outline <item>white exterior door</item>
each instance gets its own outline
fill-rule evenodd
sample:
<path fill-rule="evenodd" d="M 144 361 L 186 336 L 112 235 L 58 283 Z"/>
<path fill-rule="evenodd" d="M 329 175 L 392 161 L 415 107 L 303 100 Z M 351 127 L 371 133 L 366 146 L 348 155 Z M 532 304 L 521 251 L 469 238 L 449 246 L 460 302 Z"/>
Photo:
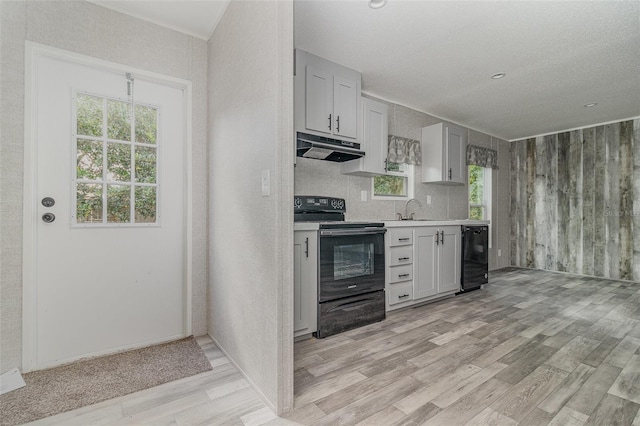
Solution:
<path fill-rule="evenodd" d="M 191 332 L 188 317 L 185 239 L 186 159 L 185 102 L 183 89 L 152 83 L 134 75 L 131 83 L 125 73 L 102 69 L 36 53 L 33 57 L 31 87 L 31 172 L 25 190 L 25 221 L 32 231 L 31 253 L 25 253 L 26 273 L 29 282 L 25 303 L 28 326 L 25 336 L 27 370 L 40 369 L 88 356 L 108 353 L 186 336 Z"/>

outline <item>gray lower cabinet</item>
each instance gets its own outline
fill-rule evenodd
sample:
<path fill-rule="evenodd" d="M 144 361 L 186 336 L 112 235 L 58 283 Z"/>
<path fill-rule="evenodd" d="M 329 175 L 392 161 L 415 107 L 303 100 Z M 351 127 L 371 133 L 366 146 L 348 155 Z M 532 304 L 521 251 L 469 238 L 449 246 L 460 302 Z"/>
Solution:
<path fill-rule="evenodd" d="M 410 306 L 419 303 L 457 292 L 460 287 L 461 247 L 461 227 L 453 226 L 430 226 L 390 228 L 388 232 L 387 245 L 387 311 Z"/>
<path fill-rule="evenodd" d="M 317 296 L 318 240 L 317 231 L 294 231 L 294 337 L 310 334 L 317 330 Z"/>

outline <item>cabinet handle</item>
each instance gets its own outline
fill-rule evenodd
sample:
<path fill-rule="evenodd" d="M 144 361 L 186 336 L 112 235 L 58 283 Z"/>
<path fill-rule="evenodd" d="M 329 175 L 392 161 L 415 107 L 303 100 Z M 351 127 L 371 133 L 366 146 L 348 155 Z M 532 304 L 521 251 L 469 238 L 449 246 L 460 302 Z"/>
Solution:
<path fill-rule="evenodd" d="M 336 117 L 337 126 L 336 130 L 339 134 L 340 131 L 339 116 Z"/>
<path fill-rule="evenodd" d="M 409 294 L 404 294 L 399 296 L 398 295 L 398 299 L 400 299 L 404 298 L 409 297 Z"/>
<path fill-rule="evenodd" d="M 305 254 L 308 259 L 309 255 L 309 238 L 306 238 L 305 243 L 306 247 L 305 250 Z"/>
<path fill-rule="evenodd" d="M 401 278 L 409 277 L 411 275 L 408 273 L 404 273 L 406 274 L 399 274 L 398 277 Z"/>
<path fill-rule="evenodd" d="M 449 180 L 453 179 L 452 178 L 452 170 L 453 169 L 449 168 Z"/>
<path fill-rule="evenodd" d="M 411 239 L 409 238 L 399 238 L 398 241 L 408 241 Z"/>
<path fill-rule="evenodd" d="M 437 233 L 433 236 L 435 236 L 435 241 L 436 245 L 439 245 L 439 232 L 435 232 Z"/>
<path fill-rule="evenodd" d="M 332 114 L 329 114 L 329 118 L 328 119 L 329 123 L 328 127 L 330 131 L 332 128 Z"/>
<path fill-rule="evenodd" d="M 410 257 L 401 257 L 397 259 L 400 261 L 405 261 L 410 259 Z"/>
<path fill-rule="evenodd" d="M 441 239 L 441 244 L 444 245 L 444 231 L 440 231 Z"/>

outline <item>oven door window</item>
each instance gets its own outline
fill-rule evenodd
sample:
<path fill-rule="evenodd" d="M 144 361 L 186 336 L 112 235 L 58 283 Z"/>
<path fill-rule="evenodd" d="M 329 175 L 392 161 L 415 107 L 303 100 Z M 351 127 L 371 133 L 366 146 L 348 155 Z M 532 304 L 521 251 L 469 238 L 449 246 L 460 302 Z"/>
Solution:
<path fill-rule="evenodd" d="M 333 252 L 334 265 L 333 269 L 334 281 L 365 276 L 370 275 L 374 273 L 375 257 L 375 245 L 372 243 L 362 243 L 358 244 L 354 244 L 334 245 Z"/>

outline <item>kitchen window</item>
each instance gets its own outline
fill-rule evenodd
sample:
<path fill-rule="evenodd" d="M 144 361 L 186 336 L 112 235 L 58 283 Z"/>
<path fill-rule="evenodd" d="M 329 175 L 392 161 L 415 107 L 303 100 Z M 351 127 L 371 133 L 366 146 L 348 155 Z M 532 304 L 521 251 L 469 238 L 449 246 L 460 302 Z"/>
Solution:
<path fill-rule="evenodd" d="M 372 199 L 385 200 L 405 200 L 409 198 L 413 198 L 413 166 L 405 163 L 395 163 L 387 162 L 387 174 L 373 177 L 372 182 Z"/>
<path fill-rule="evenodd" d="M 490 220 L 491 216 L 491 168 L 487 168 L 475 165 L 468 165 L 469 214 L 469 219 L 476 220 Z"/>

